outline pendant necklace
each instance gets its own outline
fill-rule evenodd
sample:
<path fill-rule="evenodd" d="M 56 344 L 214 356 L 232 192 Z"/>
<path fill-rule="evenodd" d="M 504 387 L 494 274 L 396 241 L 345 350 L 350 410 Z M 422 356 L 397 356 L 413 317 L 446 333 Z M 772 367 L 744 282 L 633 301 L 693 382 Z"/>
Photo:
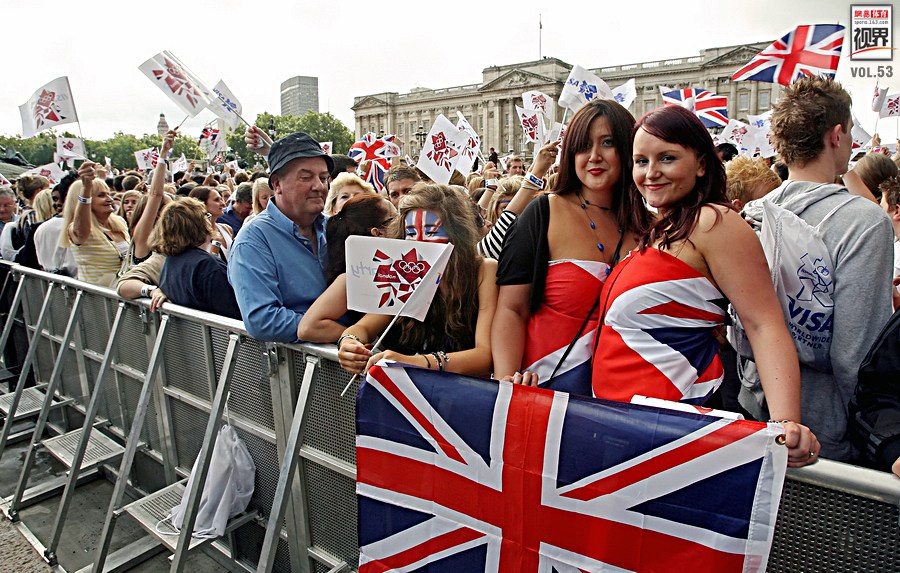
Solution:
<path fill-rule="evenodd" d="M 587 207 L 592 204 L 582 196 L 580 192 L 576 191 L 576 195 L 580 201 L 580 206 L 582 210 L 588 218 L 590 227 L 593 231 L 598 240 L 596 244 L 597 247 L 600 252 L 604 252 L 605 248 L 603 244 L 599 240 L 596 223 L 595 222 L 588 211 Z M 612 208 L 593 205 L 604 211 L 611 211 Z"/>

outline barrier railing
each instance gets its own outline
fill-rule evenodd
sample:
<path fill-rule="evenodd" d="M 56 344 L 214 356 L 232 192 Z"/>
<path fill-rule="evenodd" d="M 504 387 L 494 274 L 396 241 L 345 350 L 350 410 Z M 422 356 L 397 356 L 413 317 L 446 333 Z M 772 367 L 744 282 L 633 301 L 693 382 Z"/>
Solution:
<path fill-rule="evenodd" d="M 228 384 L 230 421 L 247 444 L 256 466 L 256 488 L 249 508 L 253 515 L 203 551 L 233 570 L 324 572 L 355 569 L 359 557 L 355 487 L 355 392 L 339 397 L 349 377 L 338 365 L 334 346 L 266 344 L 250 338 L 240 322 L 167 303 L 158 313 L 150 313 L 146 301 L 123 301 L 112 291 L 60 276 L 2 263 L 19 281 L 8 291 L 20 297 L 22 323 L 4 325 L 11 341 L 15 330 L 25 328 L 33 355 L 34 376 L 39 385 L 60 379 L 46 389 L 57 406 L 47 413 L 46 427 L 49 434 L 60 434 L 81 428 L 90 409 L 92 394 L 98 395 L 93 430 L 125 447 L 134 433 L 135 464 L 119 466 L 112 457 L 95 468 L 111 480 L 125 480 L 137 498 L 164 491 L 185 478 L 211 435 L 209 429 L 224 405 L 223 382 Z M 900 479 L 882 472 L 823 460 L 810 467 L 788 473 L 768 571 L 900 571 Z M 96 556 L 109 567 L 134 564 L 163 549 L 159 542 L 133 544 L 112 554 Z M 5 513 L 15 519 L 17 510 L 48 496 L 49 485 L 22 489 L 2 503 Z M 55 539 L 41 540 L 36 545 L 52 559 Z M 127 510 L 111 506 L 112 520 Z M 146 408 L 142 411 L 140 397 L 146 387 Z M 81 314 L 81 320 L 70 321 L 73 309 Z M 282 464 L 285 451 L 298 453 Z M 180 552 L 172 570 L 184 563 Z M 132 429 L 136 416 L 145 422 Z M 66 515 L 56 516 L 62 529 Z M 44 307 L 44 324 L 37 325 Z"/>

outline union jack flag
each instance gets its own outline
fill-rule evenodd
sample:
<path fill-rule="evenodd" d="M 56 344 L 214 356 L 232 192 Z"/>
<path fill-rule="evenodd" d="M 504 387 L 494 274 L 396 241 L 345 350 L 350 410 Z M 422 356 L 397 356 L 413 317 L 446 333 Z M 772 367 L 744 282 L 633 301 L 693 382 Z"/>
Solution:
<path fill-rule="evenodd" d="M 839 62 L 844 36 L 844 26 L 834 24 L 800 25 L 799 26 L 763 50 L 748 63 L 733 74 L 732 80 L 736 81 L 751 80 L 775 83 L 787 86 L 797 79 L 807 76 L 821 75 L 830 78 L 834 78 Z"/>
<path fill-rule="evenodd" d="M 698 88 L 688 88 L 662 93 L 663 102 L 667 105 L 678 105 L 686 108 L 694 112 L 707 128 L 722 127 L 728 124 L 727 107 L 727 97 L 719 95 L 709 91 Z"/>
<path fill-rule="evenodd" d="M 219 130 L 207 126 L 202 129 L 201 134 L 198 139 L 198 145 L 201 145 L 204 139 L 210 139 L 211 141 L 215 141 L 219 134 Z"/>
<path fill-rule="evenodd" d="M 359 140 L 352 145 L 349 150 L 347 155 L 359 163 L 366 161 L 373 161 L 377 162 L 386 170 L 390 168 L 390 159 L 399 156 L 401 152 L 399 146 L 394 142 L 395 138 L 392 134 L 379 138 L 373 132 L 368 132 Z"/>
<path fill-rule="evenodd" d="M 384 188 L 384 178 L 386 171 L 381 162 L 377 160 L 370 160 L 360 166 L 365 166 L 366 167 L 359 175 L 367 182 L 372 185 L 376 191 L 381 192 Z"/>
<path fill-rule="evenodd" d="M 518 572 L 651 571 L 689 570 L 693 573 L 765 570 L 787 464 L 786 448 L 774 444 L 781 426 L 577 397 L 564 393 L 383 363 L 370 369 L 357 403 L 357 491 L 359 495 L 360 573 L 391 571 L 514 571 Z"/>

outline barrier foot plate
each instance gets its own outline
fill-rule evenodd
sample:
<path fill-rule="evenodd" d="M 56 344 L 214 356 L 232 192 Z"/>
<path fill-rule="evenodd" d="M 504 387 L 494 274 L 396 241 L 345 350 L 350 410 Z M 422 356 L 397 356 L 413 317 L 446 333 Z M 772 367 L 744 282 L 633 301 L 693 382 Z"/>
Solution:
<path fill-rule="evenodd" d="M 103 463 L 124 453 L 125 448 L 95 428 L 91 433 L 80 468 L 82 471 Z M 41 443 L 53 457 L 70 469 L 81 439 L 83 430 L 79 429 L 45 440 Z"/>
<path fill-rule="evenodd" d="M 148 533 L 159 541 L 171 552 L 175 551 L 178 540 L 178 532 L 166 518 L 174 507 L 180 504 L 185 490 L 187 480 L 182 480 L 132 503 L 121 509 L 132 516 Z M 251 511 L 242 514 L 230 520 L 226 528 L 226 533 L 256 518 L 257 512 Z M 215 540 L 202 538 L 192 538 L 189 550 L 193 550 L 200 545 Z"/>

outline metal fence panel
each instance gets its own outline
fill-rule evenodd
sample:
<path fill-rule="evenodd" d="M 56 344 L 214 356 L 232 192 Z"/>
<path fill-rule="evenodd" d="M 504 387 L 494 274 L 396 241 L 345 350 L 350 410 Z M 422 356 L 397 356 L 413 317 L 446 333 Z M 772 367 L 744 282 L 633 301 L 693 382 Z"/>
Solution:
<path fill-rule="evenodd" d="M 784 491 L 768 570 L 772 572 L 869 571 L 900 571 L 900 509 L 900 481 L 879 472 L 852 468 L 861 478 L 849 486 L 843 476 L 851 467 L 820 461 L 814 481 L 801 472 L 790 473 Z M 306 508 L 314 571 L 326 572 L 342 560 L 354 568 L 358 562 L 357 507 L 353 474 L 355 467 L 355 383 L 344 397 L 339 396 L 350 376 L 336 364 L 334 351 L 316 345 L 282 346 L 279 354 L 286 357 L 282 387 L 293 389 L 295 401 L 308 364 L 304 358 L 309 352 L 321 358 L 312 382 L 301 449 L 302 503 Z M 141 437 L 153 451 L 163 453 L 159 424 L 172 435 L 178 458 L 171 462 L 189 472 L 199 451 L 210 410 L 210 377 L 218 376 L 230 332 L 239 331 L 232 322 L 168 305 L 171 325 L 162 368 L 170 415 L 156 421 L 156 404 L 152 401 Z M 272 507 L 280 465 L 275 418 L 285 411 L 272 391 L 265 345 L 249 338 L 241 346 L 231 388 L 229 413 L 256 464 L 256 489 L 250 505 L 266 518 Z M 117 361 L 108 374 L 101 414 L 123 433 L 129 432 L 148 357 L 148 339 L 154 329 L 148 327 L 145 307 L 133 304 L 126 310 Z M 117 298 L 110 292 L 15 267 L 25 276 L 27 316 L 36 321 L 48 280 L 63 281 L 72 288 L 85 288 L 82 330 L 86 351 L 83 355 L 89 389 L 93 387 L 106 344 Z M 254 567 L 259 557 L 265 531 L 260 523 L 250 523 L 237 530 L 233 537 L 235 558 Z M 75 349 L 65 352 L 61 393 L 82 403 L 86 402 Z M 134 483 L 155 489 L 160 486 L 159 462 L 149 455 L 134 467 Z M 70 302 L 63 296 L 51 306 L 50 335 L 61 336 Z M 38 336 L 42 375 L 49 376 L 57 347 L 47 336 Z M 289 544 L 282 538 L 276 552 L 274 571 L 291 571 Z M 877 494 L 865 484 L 867 479 L 879 486 Z M 208 372 L 211 352 L 214 372 Z M 290 427 L 290 420 L 278 420 Z"/>

